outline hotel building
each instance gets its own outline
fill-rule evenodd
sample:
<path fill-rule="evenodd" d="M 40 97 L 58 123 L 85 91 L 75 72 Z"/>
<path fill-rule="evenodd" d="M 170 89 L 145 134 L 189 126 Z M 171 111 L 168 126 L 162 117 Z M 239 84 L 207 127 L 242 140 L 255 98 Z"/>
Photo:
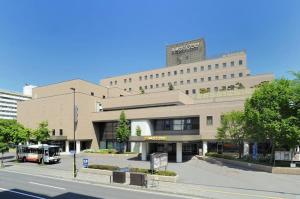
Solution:
<path fill-rule="evenodd" d="M 30 128 L 35 128 L 42 120 L 47 120 L 51 131 L 51 142 L 59 144 L 64 151 L 73 150 L 73 111 L 74 95 L 76 106 L 78 110 L 78 121 L 76 127 L 76 151 L 92 148 L 104 148 L 119 147 L 116 138 L 116 130 L 121 111 L 125 112 L 127 118 L 130 122 L 131 135 L 129 139 L 131 151 L 140 152 L 142 156 L 142 160 L 146 160 L 149 154 L 155 152 L 168 152 L 170 158 L 180 162 L 186 157 L 196 154 L 200 151 L 204 154 L 208 151 L 214 150 L 217 146 L 216 134 L 223 114 L 235 110 L 242 110 L 246 99 L 251 95 L 256 86 L 263 82 L 274 80 L 273 74 L 250 75 L 247 63 L 245 51 L 230 53 L 211 58 L 206 57 L 205 43 L 203 39 L 198 39 L 190 41 L 167 46 L 166 51 L 166 67 L 157 69 L 103 79 L 98 85 L 77 79 L 34 88 L 32 100 L 19 103 L 18 116 L 18 121 Z M 141 135 L 136 135 L 136 128 L 141 128 Z M 74 94 L 70 87 L 76 89 Z"/>

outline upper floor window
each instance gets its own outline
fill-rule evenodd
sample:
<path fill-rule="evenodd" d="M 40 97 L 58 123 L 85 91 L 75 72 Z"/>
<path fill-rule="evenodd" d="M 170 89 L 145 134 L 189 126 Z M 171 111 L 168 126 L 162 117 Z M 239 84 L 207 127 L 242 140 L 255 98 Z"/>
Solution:
<path fill-rule="evenodd" d="M 208 127 L 209 126 L 213 125 L 213 116 L 207 116 L 206 120 L 207 119 L 206 123 Z"/>
<path fill-rule="evenodd" d="M 224 68 L 228 65 L 225 63 L 222 64 Z"/>
<path fill-rule="evenodd" d="M 189 90 L 187 90 L 186 89 L 185 94 L 189 95 Z"/>
<path fill-rule="evenodd" d="M 153 89 L 153 85 L 150 85 L 150 89 Z"/>
<path fill-rule="evenodd" d="M 215 64 L 215 69 L 218 69 L 219 68 L 219 64 Z"/>
<path fill-rule="evenodd" d="M 117 85 L 117 81 L 113 82 L 116 84 L 114 85 Z"/>
<path fill-rule="evenodd" d="M 165 77 L 165 73 L 162 73 L 162 77 Z"/>
<path fill-rule="evenodd" d="M 204 78 L 201 78 L 201 82 L 204 82 Z"/>
<path fill-rule="evenodd" d="M 165 83 L 162 83 L 162 87 L 166 86 L 165 85 Z"/>
<path fill-rule="evenodd" d="M 190 69 L 188 67 L 187 72 L 188 73 L 190 73 Z"/>
<path fill-rule="evenodd" d="M 177 75 L 177 71 L 174 71 L 174 75 Z"/>
<path fill-rule="evenodd" d="M 184 81 L 180 81 L 180 84 L 183 85 Z"/>
<path fill-rule="evenodd" d="M 52 129 L 52 136 L 55 136 L 55 129 Z"/>
<path fill-rule="evenodd" d="M 190 84 L 190 80 L 187 80 L 187 84 Z"/>
<path fill-rule="evenodd" d="M 159 78 L 159 74 L 156 74 L 156 78 Z"/>
<path fill-rule="evenodd" d="M 219 76 L 215 76 L 215 80 L 219 80 Z"/>
<path fill-rule="evenodd" d="M 168 76 L 171 76 L 171 72 L 168 72 Z"/>
<path fill-rule="evenodd" d="M 192 94 L 196 94 L 196 89 L 192 89 Z"/>
<path fill-rule="evenodd" d="M 113 82 L 111 80 L 110 83 L 111 87 L 113 84 Z"/>
<path fill-rule="evenodd" d="M 159 84 L 156 84 L 156 88 L 159 88 Z"/>
<path fill-rule="evenodd" d="M 139 80 L 141 81 L 142 80 L 142 76 L 139 76 Z"/>
<path fill-rule="evenodd" d="M 239 65 L 242 65 L 243 64 L 243 60 L 239 60 Z"/>
<path fill-rule="evenodd" d="M 239 77 L 243 77 L 243 73 L 239 73 Z"/>
<path fill-rule="evenodd" d="M 231 74 L 231 78 L 234 78 L 234 74 Z"/>
<path fill-rule="evenodd" d="M 174 86 L 177 86 L 177 81 L 174 81 L 173 85 L 174 83 Z"/>
<path fill-rule="evenodd" d="M 194 79 L 194 83 L 197 83 L 197 79 Z"/>
<path fill-rule="evenodd" d="M 130 84 L 132 81 L 132 79 L 130 77 L 129 80 Z"/>
<path fill-rule="evenodd" d="M 129 91 L 132 91 L 132 88 L 129 88 Z"/>
<path fill-rule="evenodd" d="M 124 79 L 124 83 L 128 82 L 127 81 L 127 79 Z"/>
<path fill-rule="evenodd" d="M 144 76 L 144 79 L 147 80 L 147 76 Z"/>
<path fill-rule="evenodd" d="M 211 81 L 211 77 L 208 77 L 208 81 Z"/>
<path fill-rule="evenodd" d="M 194 67 L 194 72 L 197 72 L 197 67 Z"/>
<path fill-rule="evenodd" d="M 204 71 L 204 66 L 201 66 L 201 71 Z"/>
<path fill-rule="evenodd" d="M 143 87 L 145 88 L 146 89 L 147 89 L 147 85 Z"/>
<path fill-rule="evenodd" d="M 211 65 L 208 65 L 208 70 L 211 70 Z"/>
<path fill-rule="evenodd" d="M 94 92 L 91 92 L 91 96 L 94 96 Z"/>
<path fill-rule="evenodd" d="M 227 79 L 227 75 L 223 75 L 223 79 Z"/>
<path fill-rule="evenodd" d="M 63 134 L 63 129 L 60 129 L 59 132 L 60 136 L 64 135 Z"/>
<path fill-rule="evenodd" d="M 214 87 L 214 91 L 217 92 L 218 91 L 218 87 Z"/>
<path fill-rule="evenodd" d="M 151 79 L 153 79 L 153 75 L 151 73 L 150 78 Z"/>
<path fill-rule="evenodd" d="M 234 65 L 234 61 L 231 61 L 230 65 L 233 67 Z"/>
<path fill-rule="evenodd" d="M 183 74 L 183 70 L 181 68 L 180 73 L 181 74 Z"/>

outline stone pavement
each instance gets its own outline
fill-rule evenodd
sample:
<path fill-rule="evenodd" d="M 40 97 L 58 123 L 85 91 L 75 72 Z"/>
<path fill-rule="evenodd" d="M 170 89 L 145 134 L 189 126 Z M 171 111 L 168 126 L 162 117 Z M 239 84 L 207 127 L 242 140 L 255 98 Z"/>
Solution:
<path fill-rule="evenodd" d="M 158 192 L 157 191 L 168 193 L 174 193 L 180 195 L 190 196 L 202 198 L 222 199 L 225 198 L 235 199 L 252 198 L 262 198 L 271 199 L 288 198 L 295 199 L 300 198 L 299 192 L 288 192 L 280 190 L 275 191 L 266 189 L 267 186 L 260 189 L 244 188 L 240 188 L 227 186 L 217 186 L 183 183 L 177 183 L 161 182 L 156 186 L 152 187 L 144 188 L 133 186 L 127 184 L 123 185 L 119 184 L 110 184 L 110 177 L 103 175 L 87 173 L 83 173 L 79 172 L 76 181 L 80 182 L 87 183 L 95 184 L 101 186 L 108 186 L 129 187 L 133 189 L 141 189 Z M 63 170 L 58 169 L 32 163 L 33 164 L 26 164 L 10 162 L 11 163 L 6 163 L 7 167 L 0 170 L 0 172 L 17 172 L 25 174 L 55 178 L 65 180 L 69 180 L 74 181 L 71 171 Z M 293 183 L 299 188 L 300 183 L 296 181 L 290 182 Z M 250 179 L 248 183 L 251 183 Z M 202 177 L 200 176 L 194 176 L 197 177 Z"/>

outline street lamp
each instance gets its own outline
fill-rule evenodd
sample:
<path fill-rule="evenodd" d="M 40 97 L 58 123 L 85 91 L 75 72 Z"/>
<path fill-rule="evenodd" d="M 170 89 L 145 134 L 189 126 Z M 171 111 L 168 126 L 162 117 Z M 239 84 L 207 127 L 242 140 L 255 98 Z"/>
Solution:
<path fill-rule="evenodd" d="M 74 151 L 73 158 L 73 176 L 75 179 L 77 175 L 76 166 L 76 143 L 75 138 L 76 124 L 76 120 L 75 116 L 76 114 L 75 110 L 76 112 L 75 96 L 75 88 L 70 88 L 73 92 L 73 147 Z"/>

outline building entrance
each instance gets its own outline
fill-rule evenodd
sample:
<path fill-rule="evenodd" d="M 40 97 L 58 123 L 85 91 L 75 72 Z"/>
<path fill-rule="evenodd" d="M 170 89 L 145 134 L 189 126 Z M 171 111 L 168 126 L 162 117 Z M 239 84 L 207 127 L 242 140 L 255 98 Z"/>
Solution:
<path fill-rule="evenodd" d="M 175 161 L 176 159 L 176 143 L 149 143 L 149 152 L 150 154 L 158 152 L 167 153 L 168 153 L 168 157 L 169 161 Z"/>

